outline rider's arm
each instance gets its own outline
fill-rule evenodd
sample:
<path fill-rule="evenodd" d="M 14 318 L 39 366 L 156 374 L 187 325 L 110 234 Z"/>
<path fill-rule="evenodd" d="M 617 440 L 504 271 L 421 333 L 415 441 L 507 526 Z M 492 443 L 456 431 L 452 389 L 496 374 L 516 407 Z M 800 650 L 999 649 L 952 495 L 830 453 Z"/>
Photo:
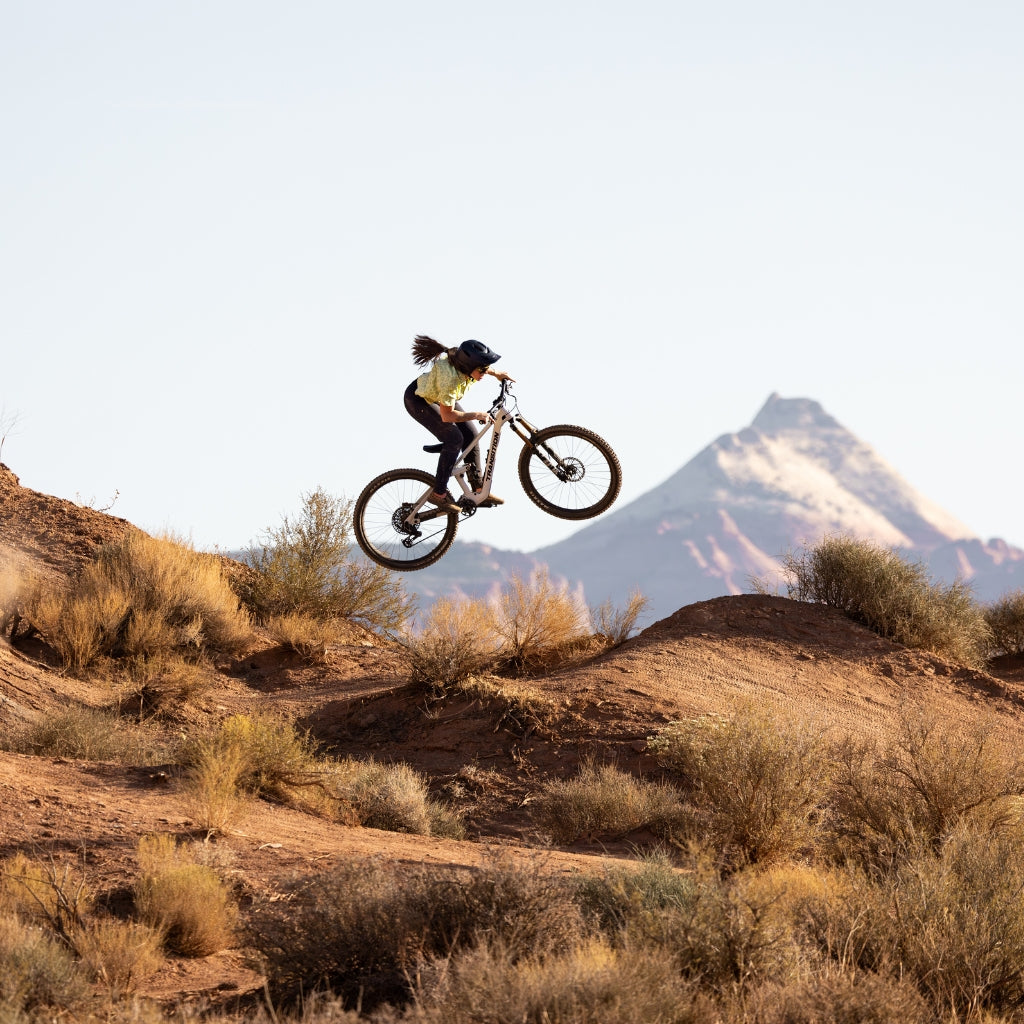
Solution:
<path fill-rule="evenodd" d="M 443 422 L 448 423 L 468 422 L 474 420 L 481 422 L 486 422 L 488 418 L 488 414 L 484 412 L 461 412 L 456 410 L 451 406 L 443 404 L 439 404 L 438 408 Z"/>
<path fill-rule="evenodd" d="M 489 375 L 494 377 L 500 381 L 506 381 L 515 382 L 515 379 L 510 376 L 506 373 L 488 368 L 485 372 L 485 375 Z"/>

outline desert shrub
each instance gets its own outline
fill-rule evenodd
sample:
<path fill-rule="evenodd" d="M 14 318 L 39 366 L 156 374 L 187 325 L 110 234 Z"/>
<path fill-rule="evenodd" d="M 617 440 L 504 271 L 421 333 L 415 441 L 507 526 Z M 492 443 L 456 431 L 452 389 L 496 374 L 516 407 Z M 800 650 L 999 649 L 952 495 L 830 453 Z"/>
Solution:
<path fill-rule="evenodd" d="M 732 856 L 751 862 L 763 862 L 788 856 L 811 842 L 818 832 L 818 816 L 827 796 L 829 771 L 825 731 L 812 724 L 749 706 L 740 706 L 731 717 L 706 715 L 670 724 L 649 740 L 649 747 L 662 765 L 674 772 L 692 807 L 691 833 L 706 837 Z"/>
<path fill-rule="evenodd" d="M 778 895 L 748 884 L 754 875 L 746 871 L 724 880 L 712 866 L 707 851 L 698 849 L 691 854 L 691 863 L 685 865 L 692 883 L 689 889 L 679 886 L 679 899 L 666 900 L 657 912 L 630 913 L 626 918 L 624 940 L 638 946 L 663 948 L 671 954 L 678 969 L 689 980 L 722 991 L 793 976 L 803 957 L 791 927 L 776 910 Z"/>
<path fill-rule="evenodd" d="M 316 617 L 303 612 L 295 612 L 270 615 L 265 624 L 266 630 L 271 639 L 281 646 L 293 651 L 310 664 L 327 664 L 330 647 L 345 641 L 347 635 L 343 622 L 337 619 Z"/>
<path fill-rule="evenodd" d="M 14 729 L 0 740 L 0 748 L 30 754 L 98 761 L 114 761 L 122 764 L 139 765 L 162 759 L 169 753 L 166 739 L 159 730 L 148 724 L 131 722 L 109 711 L 79 706 L 70 706 L 56 710 Z"/>
<path fill-rule="evenodd" d="M 383 1002 L 402 1003 L 408 999 L 413 970 L 427 958 L 444 957 L 456 949 L 471 946 L 486 939 L 502 943 L 518 957 L 569 946 L 577 935 L 581 920 L 564 882 L 535 868 L 522 870 L 496 858 L 475 871 L 452 873 L 408 868 L 378 860 L 348 862 L 294 884 L 288 900 L 257 904 L 251 915 L 251 941 L 261 954 L 274 998 L 293 1001 L 304 993 L 326 988 L 338 994 L 350 1006 L 358 1002 L 367 1010 Z"/>
<path fill-rule="evenodd" d="M 94 895 L 81 866 L 68 861 L 59 861 L 54 856 L 32 859 L 20 852 L 0 863 L 0 908 L 17 915 L 24 920 L 46 924 L 56 934 L 66 940 L 73 929 L 79 925 L 92 903 Z"/>
<path fill-rule="evenodd" d="M 679 792 L 668 784 L 640 779 L 611 765 L 585 764 L 576 779 L 548 781 L 536 802 L 535 814 L 539 825 L 559 842 L 570 843 L 581 837 L 619 837 L 639 829 L 648 829 L 668 835 L 679 822 L 682 811 Z"/>
<path fill-rule="evenodd" d="M 615 948 L 599 936 L 583 941 L 562 953 L 520 959 L 497 942 L 488 942 L 457 954 L 430 971 L 423 971 L 416 992 L 416 1006 L 408 1016 L 409 1024 L 448 1024 L 453 1021 L 472 1021 L 476 1024 L 506 1024 L 513 1021 L 528 1024 L 635 1024 L 642 1021 L 684 1022 L 715 1019 L 696 1008 L 710 1002 L 680 978 L 669 953 L 662 948 Z"/>
<path fill-rule="evenodd" d="M 909 647 L 922 649 L 970 666 L 983 667 L 992 637 L 981 608 L 974 602 L 969 587 L 960 580 L 948 585 L 932 581 L 923 562 L 906 560 L 896 552 L 875 543 L 846 536 L 831 536 L 799 554 L 789 553 L 782 560 L 789 578 L 787 588 L 789 596 L 802 601 L 821 602 L 837 609 L 886 638 Z"/>
<path fill-rule="evenodd" d="M 822 946 L 862 969 L 892 971 L 910 979 L 928 997 L 936 1013 L 969 1017 L 981 1010 L 1009 1012 L 1024 1004 L 1024 977 L 1019 970 L 1024 958 L 1024 899 L 1020 881 L 1024 873 L 1024 848 L 1017 836 L 957 831 L 936 851 L 925 843 L 906 856 L 889 875 L 850 873 L 853 883 L 844 898 L 823 903 L 810 921 Z"/>
<path fill-rule="evenodd" d="M 556 585 L 551 579 L 546 567 L 540 567 L 525 581 L 518 573 L 512 576 L 503 590 L 497 603 L 495 629 L 502 642 L 502 657 L 506 664 L 515 671 L 526 672 L 548 668 L 565 658 L 570 657 L 591 640 L 588 616 L 578 597 L 571 594 L 566 585 Z"/>
<path fill-rule="evenodd" d="M 477 674 L 491 669 L 498 663 L 502 640 L 497 632 L 494 610 L 484 601 L 461 598 L 439 598 L 434 602 L 418 633 L 406 635 L 399 640 L 409 656 L 412 679 L 440 691 L 463 683 Z"/>
<path fill-rule="evenodd" d="M 762 1024 L 854 1024 L 932 1024 L 936 1018 L 931 1008 L 910 979 L 888 974 L 830 965 L 824 969 L 786 984 L 768 982 L 751 990 L 745 998 L 746 1013 L 743 1018 Z"/>
<path fill-rule="evenodd" d="M 340 618 L 358 621 L 377 629 L 398 629 L 405 623 L 412 609 L 400 576 L 357 555 L 352 544 L 352 503 L 318 489 L 302 495 L 302 511 L 297 518 L 282 517 L 281 526 L 266 529 L 257 544 L 246 550 L 245 561 L 255 572 L 245 592 L 246 599 L 261 618 L 297 612 L 320 619 Z"/>
<path fill-rule="evenodd" d="M 602 932 L 614 933 L 625 927 L 630 919 L 658 912 L 670 907 L 691 908 L 697 903 L 697 885 L 693 873 L 677 869 L 663 852 L 655 852 L 642 858 L 635 867 L 628 868 L 620 867 L 610 868 L 601 874 L 584 873 L 576 881 L 575 898 L 588 920 L 593 921 Z"/>
<path fill-rule="evenodd" d="M 215 870 L 196 861 L 187 848 L 179 846 L 171 836 L 159 835 L 140 839 L 138 846 L 140 873 L 134 885 L 135 905 L 142 921 L 162 932 L 167 948 L 184 956 L 201 957 L 228 947 L 233 943 L 237 915 L 228 890 Z"/>
<path fill-rule="evenodd" d="M 1003 595 L 1000 599 L 987 605 L 984 610 L 985 620 L 991 631 L 993 640 L 993 646 L 996 653 L 1024 655 L 1024 588 Z"/>
<path fill-rule="evenodd" d="M 342 763 L 335 779 L 338 796 L 350 805 L 360 825 L 390 831 L 426 835 L 430 835 L 435 821 L 442 819 L 433 812 L 425 779 L 409 765 L 350 760 Z"/>
<path fill-rule="evenodd" d="M 100 547 L 96 558 L 64 592 L 44 592 L 25 612 L 72 671 L 83 671 L 101 656 L 146 658 L 172 651 L 240 651 L 251 641 L 249 615 L 241 609 L 216 556 L 200 553 L 174 538 L 155 538 L 134 530 L 121 540 Z"/>
<path fill-rule="evenodd" d="M 1017 797 L 1024 793 L 1024 755 L 1003 740 L 991 721 L 981 720 L 971 724 L 947 723 L 926 712 L 903 712 L 893 737 L 879 752 L 870 744 L 846 738 L 834 747 L 833 825 L 840 853 L 871 864 L 885 864 L 922 841 L 936 848 L 952 830 L 967 826 L 979 830 L 1002 830 L 1018 823 Z"/>
<path fill-rule="evenodd" d="M 590 611 L 594 631 L 602 637 L 610 647 L 618 647 L 627 640 L 633 632 L 640 617 L 650 605 L 650 600 L 636 588 L 630 592 L 624 607 L 615 606 L 609 599 Z"/>
<path fill-rule="evenodd" d="M 182 706 L 203 697 L 218 685 L 217 672 L 206 658 L 187 657 L 176 651 L 150 658 L 133 660 L 127 667 L 126 682 L 119 700 L 122 709 L 128 706 L 141 717 L 156 713 L 163 717 L 173 717 L 181 711 Z"/>
<path fill-rule="evenodd" d="M 322 767 L 315 743 L 308 734 L 300 732 L 286 717 L 273 713 L 256 713 L 251 715 L 237 714 L 229 716 L 210 730 L 194 737 L 182 746 L 181 762 L 188 770 L 206 761 L 239 767 L 234 778 L 238 786 L 253 795 L 287 800 L 290 790 L 304 785 L 321 773 Z"/>
<path fill-rule="evenodd" d="M 107 917 L 87 919 L 72 935 L 73 945 L 82 963 L 96 980 L 107 989 L 112 998 L 118 999 L 133 991 L 162 965 L 164 958 L 162 949 L 163 935 L 161 931 L 146 924 Z"/>
<path fill-rule="evenodd" d="M 26 595 L 26 586 L 21 576 L 12 566 L 5 564 L 0 566 L 0 636 L 10 635 L 14 630 L 16 621 L 22 610 Z"/>
<path fill-rule="evenodd" d="M 23 921 L 12 913 L 0 913 L 0 1008 L 5 1020 L 17 1021 L 23 1012 L 35 1013 L 46 1007 L 58 1008 L 65 1013 L 87 998 L 86 981 L 79 971 L 67 946 L 37 924 Z"/>

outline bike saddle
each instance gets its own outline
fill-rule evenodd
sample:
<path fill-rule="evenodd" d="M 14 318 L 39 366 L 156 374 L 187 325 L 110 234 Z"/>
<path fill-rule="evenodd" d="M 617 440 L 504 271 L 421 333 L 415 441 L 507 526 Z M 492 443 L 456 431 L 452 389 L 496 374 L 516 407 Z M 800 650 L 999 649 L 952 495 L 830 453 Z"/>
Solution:
<path fill-rule="evenodd" d="M 443 444 L 437 443 L 439 444 L 428 445 L 424 445 L 423 448 L 424 451 L 430 453 L 440 453 L 443 448 Z"/>

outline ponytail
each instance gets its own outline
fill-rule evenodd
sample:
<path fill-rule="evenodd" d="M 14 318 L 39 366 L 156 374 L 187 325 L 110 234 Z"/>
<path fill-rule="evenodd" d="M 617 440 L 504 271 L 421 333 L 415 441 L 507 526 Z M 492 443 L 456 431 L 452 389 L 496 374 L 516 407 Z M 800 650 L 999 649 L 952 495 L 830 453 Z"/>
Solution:
<path fill-rule="evenodd" d="M 419 335 L 414 340 L 412 347 L 413 360 L 417 365 L 424 366 L 448 350 L 437 341 L 427 336 Z"/>

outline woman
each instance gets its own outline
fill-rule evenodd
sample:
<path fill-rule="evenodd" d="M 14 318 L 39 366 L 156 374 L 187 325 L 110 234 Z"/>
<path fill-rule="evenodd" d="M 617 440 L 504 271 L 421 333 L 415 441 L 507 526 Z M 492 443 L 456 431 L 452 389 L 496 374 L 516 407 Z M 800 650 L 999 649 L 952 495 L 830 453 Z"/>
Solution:
<path fill-rule="evenodd" d="M 421 366 L 433 362 L 431 368 L 413 381 L 406 390 L 404 398 L 406 408 L 410 415 L 428 429 L 442 444 L 431 502 L 446 512 L 459 513 L 459 507 L 447 493 L 448 482 L 462 451 L 477 437 L 473 421 L 485 423 L 491 418 L 487 412 L 464 412 L 459 402 L 471 384 L 489 375 L 501 381 L 514 380 L 508 375 L 489 368 L 501 357 L 480 341 L 468 340 L 455 348 L 447 348 L 431 338 L 423 335 L 415 337 L 412 348 L 414 362 Z M 480 452 L 478 446 L 469 455 L 468 473 L 471 486 L 479 491 L 481 472 Z M 492 507 L 504 502 L 492 493 L 479 507 Z"/>

